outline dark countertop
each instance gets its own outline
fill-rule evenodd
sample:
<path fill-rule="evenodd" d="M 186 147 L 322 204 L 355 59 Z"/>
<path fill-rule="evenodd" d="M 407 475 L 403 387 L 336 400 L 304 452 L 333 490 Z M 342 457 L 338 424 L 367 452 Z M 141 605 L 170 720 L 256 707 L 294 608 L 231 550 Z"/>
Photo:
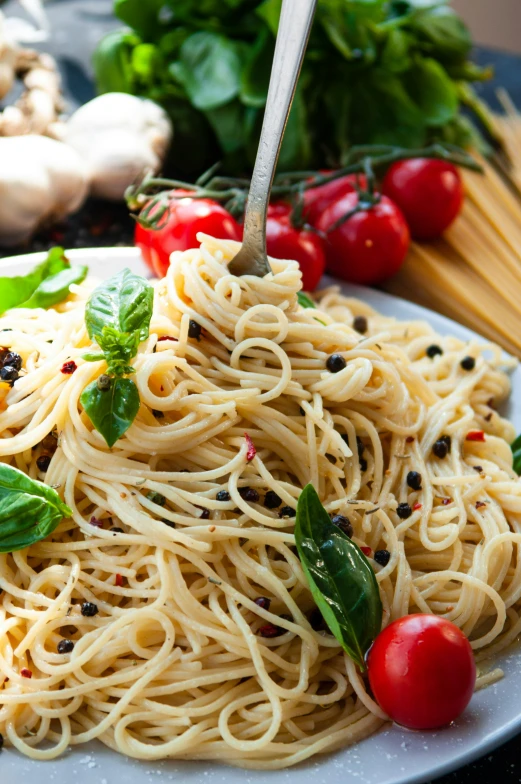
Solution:
<path fill-rule="evenodd" d="M 109 30 L 119 25 L 111 15 L 112 0 L 48 0 L 46 7 L 53 29 L 52 40 L 43 47 L 57 57 L 63 77 L 65 95 L 71 109 L 95 96 L 91 77 L 90 56 L 99 39 Z M 133 223 L 124 207 L 118 205 L 112 206 L 99 202 L 89 202 L 76 219 L 36 239 L 30 246 L 12 251 L 17 253 L 43 249 L 57 243 L 70 247 L 120 245 L 132 244 Z M 521 784 L 521 734 L 484 758 L 449 775 L 436 780 L 437 784 Z M 521 108 L 521 58 L 496 51 L 479 49 L 475 55 L 480 64 L 493 64 L 497 76 L 493 82 L 479 86 L 479 93 L 495 108 L 500 108 L 494 96 L 496 88 L 501 86 L 507 89 L 515 104 Z M 12 0 L 8 0 L 3 9 L 8 15 L 10 11 L 20 15 L 19 6 Z"/>

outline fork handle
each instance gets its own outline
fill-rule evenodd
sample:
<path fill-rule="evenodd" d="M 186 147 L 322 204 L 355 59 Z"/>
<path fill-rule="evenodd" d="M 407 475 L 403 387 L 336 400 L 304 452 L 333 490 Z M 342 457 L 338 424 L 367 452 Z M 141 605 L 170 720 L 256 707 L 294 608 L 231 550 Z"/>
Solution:
<path fill-rule="evenodd" d="M 248 256 L 257 260 L 258 270 L 254 273 L 262 277 L 270 271 L 266 251 L 266 225 L 268 204 L 283 137 L 296 88 L 316 8 L 317 0 L 283 0 L 265 112 L 257 156 L 251 182 L 244 223 L 244 259 Z M 252 273 L 252 269 L 232 270 L 237 275 Z"/>

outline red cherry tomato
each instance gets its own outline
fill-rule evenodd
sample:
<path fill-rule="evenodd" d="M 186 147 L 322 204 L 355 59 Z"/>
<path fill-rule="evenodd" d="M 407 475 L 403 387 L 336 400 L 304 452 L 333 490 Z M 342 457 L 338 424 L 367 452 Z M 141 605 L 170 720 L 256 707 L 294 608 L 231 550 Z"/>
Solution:
<path fill-rule="evenodd" d="M 446 725 L 458 717 L 467 706 L 473 693 L 476 677 L 476 669 L 471 647 L 463 632 L 448 620 L 430 614 L 414 614 L 397 620 L 384 629 L 377 638 L 369 653 L 367 662 L 370 685 L 375 698 L 383 710 L 397 723 L 411 729 L 434 729 Z"/>
<path fill-rule="evenodd" d="M 268 255 L 278 259 L 286 259 L 298 261 L 302 273 L 304 290 L 313 292 L 325 270 L 325 256 L 323 240 L 316 234 L 308 230 L 295 228 L 291 223 L 291 206 L 283 203 L 276 203 L 269 206 L 267 224 L 267 247 Z"/>
<path fill-rule="evenodd" d="M 328 270 L 335 275 L 351 282 L 370 285 L 379 283 L 395 274 L 403 263 L 409 247 L 410 237 L 408 226 L 399 208 L 387 196 L 382 196 L 378 203 L 351 216 L 336 229 L 331 228 L 337 221 L 357 207 L 359 200 L 358 193 L 349 193 L 329 206 L 322 214 L 317 224 L 317 228 L 328 235 L 325 244 Z"/>
<path fill-rule="evenodd" d="M 464 189 L 460 174 L 455 166 L 444 161 L 431 159 L 411 159 L 395 163 L 389 170 L 384 178 L 382 191 L 397 204 L 404 214 L 410 228 L 412 236 L 418 239 L 432 239 L 441 235 L 452 223 L 460 212 L 464 198 Z"/>
<path fill-rule="evenodd" d="M 218 203 L 209 199 L 193 199 L 188 195 L 181 198 L 172 198 L 169 208 L 169 214 L 160 220 L 161 229 L 149 230 L 137 223 L 135 231 L 135 243 L 141 250 L 146 263 L 158 277 L 162 277 L 166 274 L 171 253 L 177 250 L 182 251 L 198 247 L 197 234 L 202 232 L 220 239 L 240 240 L 242 235 L 241 228 L 234 218 Z M 175 191 L 173 195 L 180 196 L 185 192 Z"/>
<path fill-rule="evenodd" d="M 324 185 L 309 189 L 304 191 L 304 209 L 303 214 L 305 218 L 311 225 L 315 226 L 320 216 L 329 205 L 347 194 L 355 191 L 357 182 L 360 189 L 365 189 L 366 185 L 366 178 L 362 175 L 347 175 L 330 182 Z M 319 173 L 326 175 L 332 173 L 332 170 L 324 170 Z"/>

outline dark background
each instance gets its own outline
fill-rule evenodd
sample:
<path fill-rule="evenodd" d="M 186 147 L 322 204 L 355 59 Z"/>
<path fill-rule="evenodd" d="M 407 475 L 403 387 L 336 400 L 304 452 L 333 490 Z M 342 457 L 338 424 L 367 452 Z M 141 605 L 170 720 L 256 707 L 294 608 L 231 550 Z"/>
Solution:
<path fill-rule="evenodd" d="M 71 110 L 95 96 L 90 61 L 92 51 L 103 34 L 119 25 L 111 15 L 112 0 L 48 0 L 46 7 L 52 27 L 52 39 L 41 47 L 58 58 L 68 105 Z M 123 206 L 89 201 L 79 215 L 56 229 L 41 235 L 23 248 L 10 249 L 8 253 L 19 253 L 44 249 L 59 242 L 67 247 L 122 245 L 132 244 L 133 223 Z M 521 734 L 485 758 L 454 773 L 436 780 L 437 784 L 521 784 Z M 479 87 L 480 93 L 493 108 L 500 109 L 495 97 L 495 91 L 498 86 L 506 88 L 515 104 L 521 108 L 521 58 L 491 50 L 477 49 L 476 58 L 480 64 L 493 64 L 496 75 L 494 82 Z M 2 7 L 6 13 L 23 14 L 14 0 L 9 0 Z"/>

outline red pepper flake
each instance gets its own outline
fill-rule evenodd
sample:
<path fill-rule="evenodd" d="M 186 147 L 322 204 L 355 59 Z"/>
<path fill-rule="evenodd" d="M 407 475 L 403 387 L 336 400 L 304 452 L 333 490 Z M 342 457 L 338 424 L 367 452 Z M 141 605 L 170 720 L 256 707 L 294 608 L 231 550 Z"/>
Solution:
<path fill-rule="evenodd" d="M 171 341 L 178 342 L 178 339 L 172 336 L 166 335 L 167 336 L 162 336 L 158 338 L 158 342 L 167 341 Z"/>
<path fill-rule="evenodd" d="M 475 505 L 476 509 L 478 509 L 482 508 L 486 506 L 486 503 L 481 501 L 477 501 Z"/>
<path fill-rule="evenodd" d="M 70 375 L 74 373 L 76 371 L 77 367 L 76 363 L 72 360 L 64 363 L 61 368 L 61 373 L 65 374 L 66 375 Z"/>
<path fill-rule="evenodd" d="M 160 389 L 161 392 L 165 391 L 164 390 L 164 388 L 161 384 Z"/>
<path fill-rule="evenodd" d="M 271 623 L 267 623 L 258 629 L 258 634 L 265 638 L 273 638 L 279 636 L 281 633 L 280 628 Z"/>
<path fill-rule="evenodd" d="M 20 675 L 25 678 L 31 679 L 33 674 L 32 671 L 26 668 L 22 668 L 20 671 Z"/>
<path fill-rule="evenodd" d="M 115 578 L 115 585 L 118 587 L 122 587 L 123 585 L 123 577 L 122 575 L 118 573 Z"/>
<path fill-rule="evenodd" d="M 484 418 L 487 423 L 491 421 L 493 414 L 493 412 L 491 412 L 484 417 Z"/>
<path fill-rule="evenodd" d="M 103 522 L 94 516 L 92 516 L 90 520 L 90 524 L 95 527 L 98 528 L 103 528 Z"/>
<path fill-rule="evenodd" d="M 406 439 L 406 443 L 413 443 L 415 439 L 413 436 L 408 436 Z"/>
<path fill-rule="evenodd" d="M 367 546 L 361 546 L 360 548 L 363 553 L 366 557 L 370 557 L 372 552 L 371 548 Z"/>
<path fill-rule="evenodd" d="M 476 442 L 485 442 L 485 435 L 484 431 L 480 430 L 476 430 L 474 431 L 470 431 L 467 433 L 466 440 Z"/>
<path fill-rule="evenodd" d="M 246 441 L 247 447 L 246 459 L 249 463 L 256 456 L 257 452 L 256 448 L 250 436 L 245 432 L 244 435 Z"/>
<path fill-rule="evenodd" d="M 415 503 L 413 506 L 413 510 L 415 510 L 416 511 L 421 509 L 422 508 L 422 504 L 420 503 Z"/>
<path fill-rule="evenodd" d="M 441 505 L 448 505 L 451 503 L 452 499 L 450 498 L 443 498 L 441 503 L 443 504 Z"/>
<path fill-rule="evenodd" d="M 209 525 L 208 531 L 211 533 L 215 532 L 216 528 L 216 526 L 215 525 L 211 525 L 210 527 Z"/>

